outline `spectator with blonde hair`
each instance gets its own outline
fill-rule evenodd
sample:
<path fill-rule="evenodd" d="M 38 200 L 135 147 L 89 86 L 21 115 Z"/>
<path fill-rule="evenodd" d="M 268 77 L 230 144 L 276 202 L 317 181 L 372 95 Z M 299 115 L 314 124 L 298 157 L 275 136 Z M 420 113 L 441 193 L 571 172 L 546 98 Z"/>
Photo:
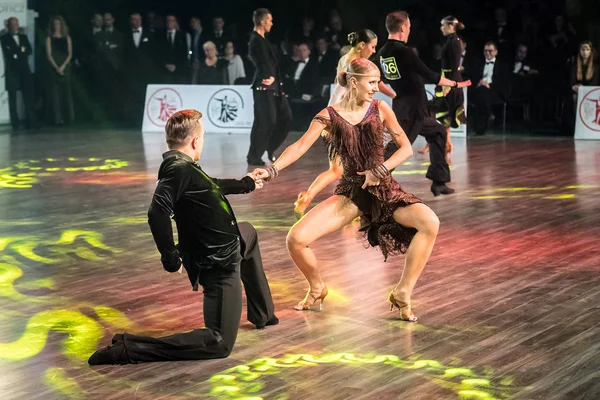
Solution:
<path fill-rule="evenodd" d="M 580 42 L 579 50 L 572 68 L 571 75 L 571 85 L 573 93 L 573 98 L 576 105 L 577 103 L 577 94 L 580 86 L 595 86 L 600 84 L 599 70 L 596 58 L 596 52 L 591 42 L 589 41 Z"/>
<path fill-rule="evenodd" d="M 227 69 L 226 67 L 227 61 L 218 58 L 217 46 L 212 41 L 208 41 L 203 44 L 203 48 L 205 56 L 204 60 L 200 62 L 200 65 L 196 76 L 194 80 L 196 84 L 220 85 L 228 84 L 227 77 Z"/>

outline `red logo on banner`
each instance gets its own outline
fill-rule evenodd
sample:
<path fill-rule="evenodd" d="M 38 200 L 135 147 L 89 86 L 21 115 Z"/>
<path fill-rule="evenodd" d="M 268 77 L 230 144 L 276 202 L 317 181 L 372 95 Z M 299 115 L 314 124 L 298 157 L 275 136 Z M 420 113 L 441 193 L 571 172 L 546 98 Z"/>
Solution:
<path fill-rule="evenodd" d="M 146 108 L 149 120 L 155 125 L 160 127 L 164 127 L 168 119 L 177 111 L 182 109 L 183 105 L 182 99 L 179 93 L 173 89 L 169 88 L 162 88 L 153 93 L 148 100 Z"/>
<path fill-rule="evenodd" d="M 580 103 L 579 111 L 578 116 L 587 128 L 596 132 L 600 132 L 600 89 L 594 89 L 587 93 Z"/>

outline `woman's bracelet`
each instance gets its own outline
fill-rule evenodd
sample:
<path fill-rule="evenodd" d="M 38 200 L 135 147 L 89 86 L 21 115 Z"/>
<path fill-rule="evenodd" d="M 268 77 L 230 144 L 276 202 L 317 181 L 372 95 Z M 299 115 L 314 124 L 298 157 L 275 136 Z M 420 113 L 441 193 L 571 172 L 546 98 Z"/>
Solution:
<path fill-rule="evenodd" d="M 381 180 L 385 178 L 391 174 L 385 165 L 382 164 L 372 169 L 371 172 L 375 177 Z"/>
<path fill-rule="evenodd" d="M 269 176 L 264 180 L 267 182 L 271 181 L 278 177 L 279 173 L 279 171 L 277 167 L 273 164 L 271 165 L 266 167 L 265 169 L 267 172 Z"/>

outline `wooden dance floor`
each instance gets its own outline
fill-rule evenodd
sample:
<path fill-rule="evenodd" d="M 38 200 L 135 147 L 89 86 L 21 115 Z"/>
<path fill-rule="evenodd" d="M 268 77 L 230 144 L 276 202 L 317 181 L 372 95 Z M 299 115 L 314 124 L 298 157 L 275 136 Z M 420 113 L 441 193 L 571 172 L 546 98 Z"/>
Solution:
<path fill-rule="evenodd" d="M 228 359 L 95 367 L 88 366 L 87 357 L 120 331 L 161 336 L 203 327 L 201 293 L 192 292 L 186 275 L 164 273 L 145 218 L 164 147 L 162 135 L 125 131 L 56 131 L 27 135 L 0 134 L 0 399 L 177 399 L 200 398 L 249 399 L 600 399 L 600 206 L 600 143 L 512 136 L 456 139 L 451 171 L 456 195 L 434 198 L 424 177 L 429 157 L 417 154 L 393 175 L 405 188 L 421 197 L 441 218 L 441 230 L 432 257 L 417 285 L 413 302 L 419 323 L 400 322 L 397 311 L 390 313 L 386 295 L 400 278 L 404 257 L 393 257 L 385 263 L 379 251 L 365 248 L 354 224 L 317 242 L 314 248 L 330 291 L 323 312 L 297 312 L 291 308 L 304 296 L 307 284 L 286 253 L 285 235 L 294 222 L 292 202 L 327 165 L 324 145 L 316 144 L 303 159 L 262 190 L 230 198 L 239 220 L 248 220 L 257 227 L 266 270 L 281 324 L 258 331 L 243 316 L 237 343 Z M 246 174 L 247 135 L 208 135 L 201 164 L 209 174 L 219 177 L 241 177 Z M 333 189 L 329 188 L 317 200 L 322 201 Z"/>

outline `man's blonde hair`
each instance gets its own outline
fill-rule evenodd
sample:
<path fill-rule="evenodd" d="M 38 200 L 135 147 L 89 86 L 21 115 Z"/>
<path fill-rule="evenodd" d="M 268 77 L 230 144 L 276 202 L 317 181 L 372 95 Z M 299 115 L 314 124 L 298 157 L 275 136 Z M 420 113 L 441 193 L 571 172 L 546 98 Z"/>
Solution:
<path fill-rule="evenodd" d="M 185 146 L 190 136 L 199 128 L 200 120 L 202 116 L 202 113 L 196 110 L 190 109 L 182 110 L 175 113 L 170 117 L 165 126 L 166 138 L 167 145 L 170 149 L 179 148 Z"/>

